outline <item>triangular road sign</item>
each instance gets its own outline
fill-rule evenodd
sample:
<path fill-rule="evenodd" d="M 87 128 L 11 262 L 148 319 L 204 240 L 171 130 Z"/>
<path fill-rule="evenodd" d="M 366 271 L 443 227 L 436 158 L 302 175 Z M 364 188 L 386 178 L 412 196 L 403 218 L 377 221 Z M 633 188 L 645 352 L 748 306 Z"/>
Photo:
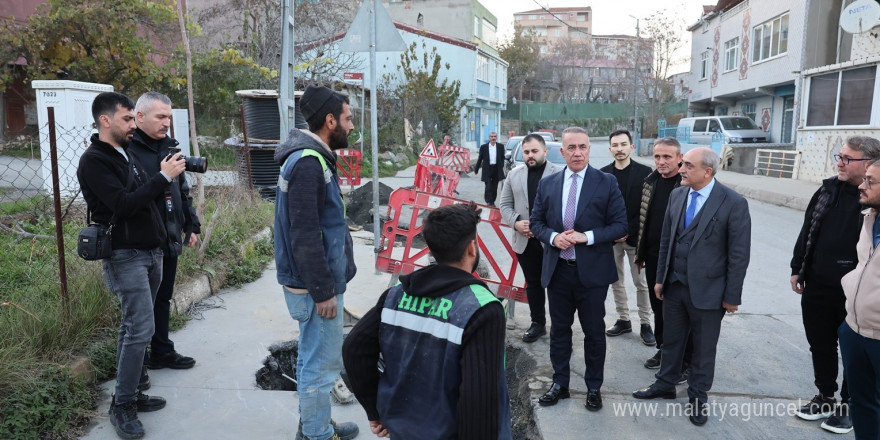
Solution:
<path fill-rule="evenodd" d="M 375 3 L 376 7 L 376 52 L 404 51 L 406 46 L 386 9 L 382 3 L 374 0 L 364 0 L 345 36 L 339 43 L 339 50 L 345 52 L 370 52 L 370 21 L 371 17 L 370 10 Z"/>
<path fill-rule="evenodd" d="M 425 158 L 432 158 L 437 159 L 437 154 L 433 139 L 431 139 L 426 145 L 422 151 L 419 156 Z"/>

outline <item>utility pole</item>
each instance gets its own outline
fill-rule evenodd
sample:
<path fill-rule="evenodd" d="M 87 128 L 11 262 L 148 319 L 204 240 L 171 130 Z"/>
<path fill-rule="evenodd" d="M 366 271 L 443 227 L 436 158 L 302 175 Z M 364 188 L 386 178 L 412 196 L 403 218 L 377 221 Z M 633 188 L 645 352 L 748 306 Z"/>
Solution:
<path fill-rule="evenodd" d="M 634 85 L 633 96 L 634 106 L 633 133 L 636 140 L 637 154 L 640 147 L 639 122 L 638 115 L 638 85 L 640 53 L 640 43 L 639 20 L 636 16 L 628 15 L 636 20 L 636 53 L 634 63 Z"/>

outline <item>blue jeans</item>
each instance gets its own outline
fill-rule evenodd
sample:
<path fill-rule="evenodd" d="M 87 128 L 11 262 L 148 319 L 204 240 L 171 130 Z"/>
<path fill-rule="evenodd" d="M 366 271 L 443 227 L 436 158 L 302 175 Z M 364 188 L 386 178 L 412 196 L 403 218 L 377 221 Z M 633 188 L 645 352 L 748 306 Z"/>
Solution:
<path fill-rule="evenodd" d="M 287 306 L 291 317 L 299 322 L 300 340 L 299 338 L 297 365 L 297 386 L 299 398 L 299 414 L 304 436 L 312 440 L 323 440 L 331 438 L 334 433 L 330 420 L 331 415 L 330 394 L 337 376 L 342 368 L 343 294 L 337 295 L 337 313 L 335 318 L 331 320 L 318 316 L 315 302 L 309 294 L 296 294 L 283 289 Z"/>
<path fill-rule="evenodd" d="M 880 439 L 880 340 L 868 338 L 856 333 L 845 320 L 838 329 L 839 340 L 845 380 L 849 383 L 850 402 L 849 406 L 856 440 L 875 440 Z"/>
<path fill-rule="evenodd" d="M 117 356 L 117 380 L 115 390 L 115 403 L 120 404 L 135 401 L 137 397 L 137 387 L 142 371 L 145 350 L 151 339 L 154 332 L 153 304 L 162 278 L 162 266 L 163 252 L 158 248 L 151 250 L 125 249 L 113 250 L 110 258 L 102 260 L 104 280 L 107 286 L 119 299 L 122 317 L 118 335 Z"/>

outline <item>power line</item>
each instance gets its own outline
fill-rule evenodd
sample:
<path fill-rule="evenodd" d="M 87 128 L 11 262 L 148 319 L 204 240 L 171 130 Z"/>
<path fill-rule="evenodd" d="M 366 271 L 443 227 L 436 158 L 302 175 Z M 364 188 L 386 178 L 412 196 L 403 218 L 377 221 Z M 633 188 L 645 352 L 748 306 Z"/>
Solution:
<path fill-rule="evenodd" d="M 569 31 L 573 30 L 584 34 L 588 36 L 591 34 L 587 31 L 585 31 L 578 27 L 570 25 L 545 6 L 539 3 L 538 0 L 533 0 L 535 4 L 536 4 L 543 10 L 549 14 L 555 19 L 567 27 Z"/>

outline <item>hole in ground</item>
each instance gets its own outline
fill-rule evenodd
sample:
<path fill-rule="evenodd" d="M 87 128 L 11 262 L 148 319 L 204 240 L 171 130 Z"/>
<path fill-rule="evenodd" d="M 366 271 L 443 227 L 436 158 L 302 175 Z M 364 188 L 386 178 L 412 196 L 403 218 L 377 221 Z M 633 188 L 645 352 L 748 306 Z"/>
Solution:
<path fill-rule="evenodd" d="M 536 361 L 524 351 L 512 346 L 506 346 L 506 377 L 510 402 L 511 428 L 514 440 L 543 440 L 538 430 L 534 415 L 534 409 L 530 400 L 531 394 L 528 384 L 536 365 Z M 273 390 L 296 391 L 296 365 L 298 353 L 298 340 L 292 340 L 275 344 L 269 347 L 270 355 L 263 360 L 263 367 L 256 372 L 256 383 L 262 390 Z M 348 379 L 343 370 L 342 376 L 348 386 Z"/>

